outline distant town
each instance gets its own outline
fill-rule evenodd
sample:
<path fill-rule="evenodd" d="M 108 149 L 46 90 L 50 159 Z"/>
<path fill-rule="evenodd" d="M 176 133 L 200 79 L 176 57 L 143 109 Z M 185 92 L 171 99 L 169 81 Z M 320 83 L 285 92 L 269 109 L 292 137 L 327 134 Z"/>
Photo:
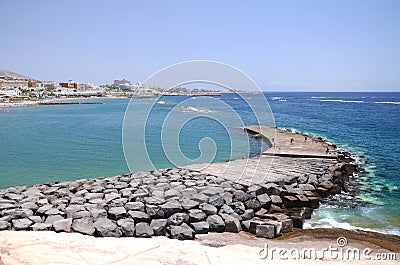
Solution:
<path fill-rule="evenodd" d="M 218 95 L 221 93 L 229 91 L 224 90 L 214 90 L 199 88 L 190 89 L 183 87 L 179 87 L 167 89 L 156 86 L 147 86 L 143 85 L 139 82 L 133 83 L 132 81 L 124 79 L 120 80 L 114 80 L 112 84 L 107 84 L 99 85 L 92 83 L 87 83 L 83 84 L 72 80 L 62 81 L 49 81 L 37 80 L 18 74 L 0 69 L 0 103 L 15 103 L 28 101 L 33 102 L 54 99 L 69 99 L 78 98 L 101 97 L 148 97 L 164 95 L 185 95 L 189 96 L 204 95 Z"/>

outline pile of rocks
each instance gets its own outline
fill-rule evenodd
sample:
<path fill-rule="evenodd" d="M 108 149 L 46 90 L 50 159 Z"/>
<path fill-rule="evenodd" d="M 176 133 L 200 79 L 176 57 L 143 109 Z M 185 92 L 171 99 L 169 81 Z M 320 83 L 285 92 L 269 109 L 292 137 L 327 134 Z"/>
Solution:
<path fill-rule="evenodd" d="M 318 207 L 322 197 L 336 192 L 334 185 L 339 185 L 331 176 L 336 174 L 336 179 L 344 180 L 346 173 L 339 168 L 332 169 L 320 178 L 312 174 L 303 176 L 287 181 L 258 185 L 246 186 L 218 177 L 186 169 L 177 168 L 129 174 L 108 178 L 85 179 L 76 181 L 36 185 L 31 187 L 21 186 L 0 190 L 0 230 L 32 230 L 36 231 L 51 230 L 58 232 L 75 232 L 102 237 L 140 237 L 163 236 L 179 239 L 193 239 L 195 235 L 211 232 L 230 232 L 237 233 L 242 230 L 255 234 L 260 237 L 272 238 L 284 233 L 292 231 L 293 227 L 302 228 L 305 218 L 310 218 L 313 210 Z"/>

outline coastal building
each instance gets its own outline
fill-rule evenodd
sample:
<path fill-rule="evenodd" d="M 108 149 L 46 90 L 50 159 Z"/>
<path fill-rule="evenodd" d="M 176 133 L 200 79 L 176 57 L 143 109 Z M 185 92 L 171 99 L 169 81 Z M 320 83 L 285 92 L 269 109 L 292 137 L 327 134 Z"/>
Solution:
<path fill-rule="evenodd" d="M 78 87 L 78 83 L 76 82 L 72 82 L 74 81 L 70 80 L 67 82 L 60 82 L 59 85 L 63 88 L 70 88 L 77 89 Z"/>
<path fill-rule="evenodd" d="M 121 79 L 123 80 L 114 80 L 113 86 L 114 85 L 115 87 L 119 87 L 121 85 L 132 85 L 130 81 L 125 79 Z"/>
<path fill-rule="evenodd" d="M 15 89 L 13 90 L 0 90 L 0 98 L 7 97 L 11 97 L 20 96 L 21 94 L 20 90 L 19 89 Z"/>

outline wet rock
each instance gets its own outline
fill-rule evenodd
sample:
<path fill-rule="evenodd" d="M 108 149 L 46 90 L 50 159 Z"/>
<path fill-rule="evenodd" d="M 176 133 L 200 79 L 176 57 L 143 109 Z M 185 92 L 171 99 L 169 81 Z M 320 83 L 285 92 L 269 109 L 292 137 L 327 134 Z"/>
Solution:
<path fill-rule="evenodd" d="M 210 231 L 213 232 L 224 232 L 225 228 L 225 224 L 223 220 L 220 216 L 216 215 L 211 215 L 207 217 L 207 222 L 209 223 Z"/>
<path fill-rule="evenodd" d="M 153 230 L 155 236 L 161 236 L 165 235 L 166 231 L 167 223 L 167 219 L 153 219 L 150 224 L 150 226 Z"/>
<path fill-rule="evenodd" d="M 140 222 L 141 223 L 137 223 L 135 229 L 135 235 L 138 237 L 150 237 L 154 235 L 154 231 L 153 231 L 152 227 L 150 227 L 148 223 Z"/>
<path fill-rule="evenodd" d="M 103 237 L 121 237 L 122 233 L 118 226 L 113 222 L 110 220 L 106 218 L 99 218 L 93 225 L 95 229 L 95 235 Z"/>
<path fill-rule="evenodd" d="M 320 186 L 321 187 L 325 189 L 329 190 L 333 187 L 333 183 L 330 181 L 325 181 L 321 183 Z"/>
<path fill-rule="evenodd" d="M 292 219 L 286 219 L 281 221 L 282 225 L 282 233 L 285 233 L 292 232 L 293 228 L 293 223 Z"/>
<path fill-rule="evenodd" d="M 336 194 L 340 194 L 342 190 L 340 186 L 338 184 L 334 184 L 330 190 L 331 193 Z"/>
<path fill-rule="evenodd" d="M 293 227 L 296 228 L 303 228 L 304 222 L 304 217 L 302 216 L 293 215 L 289 217 L 292 219 L 293 223 Z"/>

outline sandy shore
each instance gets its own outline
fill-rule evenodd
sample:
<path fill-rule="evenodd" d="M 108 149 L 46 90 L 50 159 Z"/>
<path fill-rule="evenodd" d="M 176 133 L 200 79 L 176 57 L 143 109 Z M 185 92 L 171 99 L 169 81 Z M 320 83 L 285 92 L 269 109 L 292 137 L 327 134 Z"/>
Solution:
<path fill-rule="evenodd" d="M 273 240 L 261 239 L 242 232 L 238 234 L 226 233 L 211 233 L 207 235 L 199 235 L 195 241 L 182 241 L 170 239 L 164 237 L 142 238 L 99 238 L 73 233 L 66 233 L 22 231 L 0 231 L 0 264 L 9 265 L 32 264 L 170 264 L 309 264 L 399 264 L 399 261 L 392 260 L 378 261 L 377 258 L 399 251 L 399 236 L 388 236 L 372 233 L 331 229 L 312 230 L 298 231 L 287 237 Z M 358 249 L 362 252 L 366 249 L 370 249 L 369 255 L 354 256 L 340 255 L 336 258 L 327 254 L 323 254 L 323 248 L 338 248 L 337 241 L 337 236 L 345 236 L 348 244 L 341 249 Z M 272 249 L 284 249 L 292 251 L 292 255 L 273 255 Z M 308 254 L 312 250 L 316 251 L 317 258 L 315 261 L 313 254 Z M 306 254 L 305 258 L 296 252 Z M 400 260 L 398 253 L 396 259 Z"/>

